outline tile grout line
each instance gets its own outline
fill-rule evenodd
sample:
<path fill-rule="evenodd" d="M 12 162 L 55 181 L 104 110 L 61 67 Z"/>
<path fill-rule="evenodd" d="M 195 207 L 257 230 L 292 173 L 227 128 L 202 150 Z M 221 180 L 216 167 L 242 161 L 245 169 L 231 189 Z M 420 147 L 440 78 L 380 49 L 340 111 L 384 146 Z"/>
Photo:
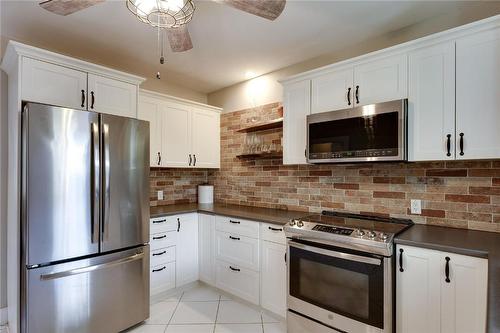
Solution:
<path fill-rule="evenodd" d="M 262 332 L 265 333 L 264 325 L 263 316 L 262 312 L 260 313 L 261 321 Z"/>
<path fill-rule="evenodd" d="M 217 321 L 219 310 L 221 299 L 222 296 L 220 294 L 219 297 L 217 308 L 215 320 L 214 322 L 213 333 L 215 333 Z"/>
<path fill-rule="evenodd" d="M 183 291 L 180 296 L 178 301 L 177 302 L 176 306 L 170 317 L 168 322 L 165 328 L 164 333 L 166 333 L 166 329 L 167 330 L 169 325 L 170 325 L 171 320 L 172 320 L 179 305 L 185 292 Z"/>

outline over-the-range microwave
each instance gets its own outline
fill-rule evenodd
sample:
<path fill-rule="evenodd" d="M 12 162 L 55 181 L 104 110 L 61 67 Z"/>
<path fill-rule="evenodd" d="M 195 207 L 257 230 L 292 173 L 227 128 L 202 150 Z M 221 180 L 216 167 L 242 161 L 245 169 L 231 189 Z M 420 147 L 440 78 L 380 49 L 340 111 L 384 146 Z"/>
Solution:
<path fill-rule="evenodd" d="M 407 161 L 407 99 L 392 101 L 368 105 L 341 110 L 315 114 L 307 116 L 307 143 L 306 154 L 308 163 L 337 163 L 387 161 Z"/>

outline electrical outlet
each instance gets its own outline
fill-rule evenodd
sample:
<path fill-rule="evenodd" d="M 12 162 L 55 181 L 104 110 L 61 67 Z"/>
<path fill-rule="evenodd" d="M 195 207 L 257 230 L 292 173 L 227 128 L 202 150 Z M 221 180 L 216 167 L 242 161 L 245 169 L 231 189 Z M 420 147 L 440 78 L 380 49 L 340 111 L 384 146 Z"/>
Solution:
<path fill-rule="evenodd" d="M 421 214 L 421 200 L 412 199 L 411 202 L 411 213 L 414 214 Z"/>
<path fill-rule="evenodd" d="M 157 191 L 157 196 L 159 201 L 164 200 L 164 195 L 163 191 Z"/>

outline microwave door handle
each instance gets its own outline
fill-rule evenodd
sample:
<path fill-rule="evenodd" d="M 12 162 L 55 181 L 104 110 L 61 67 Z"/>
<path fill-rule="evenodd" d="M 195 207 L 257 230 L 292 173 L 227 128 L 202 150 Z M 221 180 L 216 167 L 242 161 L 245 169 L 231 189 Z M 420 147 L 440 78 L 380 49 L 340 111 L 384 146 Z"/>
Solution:
<path fill-rule="evenodd" d="M 333 257 L 346 260 L 364 263 L 375 265 L 381 265 L 381 260 L 377 258 L 367 257 L 351 254 L 330 250 L 320 248 L 306 245 L 298 243 L 293 241 L 289 241 L 288 243 L 290 247 L 292 247 L 315 253 Z"/>

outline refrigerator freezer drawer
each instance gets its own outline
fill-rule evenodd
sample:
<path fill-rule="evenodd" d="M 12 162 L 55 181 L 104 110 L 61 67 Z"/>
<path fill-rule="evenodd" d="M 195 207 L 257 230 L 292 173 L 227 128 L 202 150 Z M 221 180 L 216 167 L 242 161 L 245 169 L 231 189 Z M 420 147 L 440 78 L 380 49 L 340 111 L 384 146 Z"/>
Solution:
<path fill-rule="evenodd" d="M 23 333 L 103 333 L 118 332 L 143 321 L 149 317 L 149 280 L 150 260 L 149 245 L 133 249 L 67 263 L 26 270 L 24 275 L 25 279 L 25 287 L 23 291 L 22 320 Z"/>

